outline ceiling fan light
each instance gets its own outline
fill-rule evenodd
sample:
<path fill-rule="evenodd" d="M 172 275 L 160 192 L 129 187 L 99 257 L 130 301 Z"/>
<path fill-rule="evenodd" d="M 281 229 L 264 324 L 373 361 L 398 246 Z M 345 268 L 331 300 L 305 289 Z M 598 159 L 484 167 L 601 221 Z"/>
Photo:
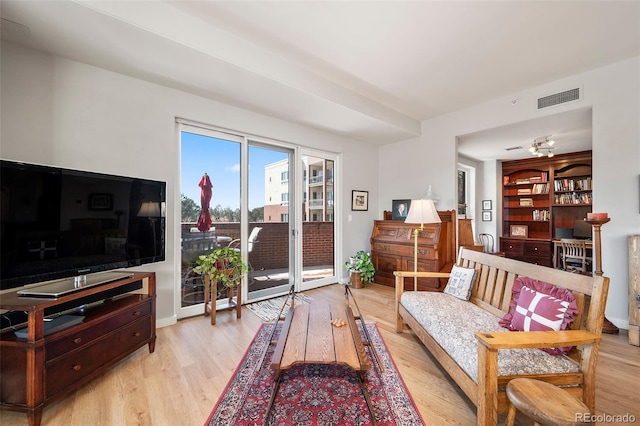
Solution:
<path fill-rule="evenodd" d="M 537 154 L 538 157 L 542 157 L 544 154 L 542 152 L 538 151 Z"/>
<path fill-rule="evenodd" d="M 549 146 L 553 146 L 555 143 L 555 141 L 554 140 L 551 140 L 547 141 L 547 143 Z"/>

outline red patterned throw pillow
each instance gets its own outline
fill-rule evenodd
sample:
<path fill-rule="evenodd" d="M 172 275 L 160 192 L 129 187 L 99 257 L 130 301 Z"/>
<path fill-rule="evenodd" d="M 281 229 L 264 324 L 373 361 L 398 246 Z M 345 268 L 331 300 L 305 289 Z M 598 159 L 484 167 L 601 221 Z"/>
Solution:
<path fill-rule="evenodd" d="M 512 298 L 509 311 L 499 323 L 503 327 L 507 328 L 512 331 L 545 331 L 552 330 L 557 331 L 567 329 L 578 311 L 574 296 L 569 290 L 558 287 L 526 277 L 518 277 L 514 282 L 512 290 Z M 542 349 L 554 355 L 567 354 L 571 347 L 549 348 Z"/>

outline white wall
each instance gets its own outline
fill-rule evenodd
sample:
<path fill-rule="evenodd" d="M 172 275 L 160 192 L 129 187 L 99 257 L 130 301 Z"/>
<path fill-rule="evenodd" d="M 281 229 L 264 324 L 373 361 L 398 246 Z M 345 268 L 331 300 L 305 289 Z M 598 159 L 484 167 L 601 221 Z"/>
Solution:
<path fill-rule="evenodd" d="M 170 213 L 179 211 L 179 147 L 174 118 L 179 117 L 341 154 L 341 218 L 344 222 L 338 237 L 343 262 L 356 249 L 368 248 L 373 219 L 377 216 L 377 149 L 365 143 L 287 122 L 91 66 L 27 49 L 5 42 L 1 50 L 0 158 L 78 169 L 142 177 L 167 181 L 167 238 L 168 250 L 165 262 L 145 265 L 139 269 L 156 271 L 158 285 L 157 312 L 159 326 L 175 322 L 174 290 L 181 276 L 177 268 L 179 253 L 179 218 Z M 366 212 L 351 212 L 351 189 L 369 190 L 370 209 Z M 347 275 L 339 263 L 336 267 L 338 274 Z M 347 215 L 352 215 L 353 221 L 347 222 Z"/>
<path fill-rule="evenodd" d="M 621 328 L 628 328 L 628 235 L 640 234 L 640 225 L 638 176 L 640 171 L 640 57 L 630 59 L 547 84 L 423 122 L 421 136 L 380 148 L 379 210 L 389 206 L 392 199 L 419 196 L 430 183 L 441 199 L 438 209 L 453 209 L 455 205 L 456 136 L 498 127 L 579 108 L 593 107 L 593 211 L 608 212 L 612 221 L 602 227 L 602 270 L 611 280 L 606 317 Z M 584 97 L 582 101 L 552 108 L 539 113 L 535 108 L 536 99 L 547 94 L 560 92 L 578 86 L 583 88 Z M 518 105 L 510 104 L 512 98 L 520 98 Z"/>

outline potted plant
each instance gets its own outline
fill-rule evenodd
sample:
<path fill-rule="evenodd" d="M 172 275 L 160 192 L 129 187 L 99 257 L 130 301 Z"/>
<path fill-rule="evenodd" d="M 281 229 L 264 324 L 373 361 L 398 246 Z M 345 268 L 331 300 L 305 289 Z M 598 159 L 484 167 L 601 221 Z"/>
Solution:
<path fill-rule="evenodd" d="M 374 279 L 375 269 L 372 262 L 370 253 L 365 252 L 361 250 L 357 252 L 354 256 L 350 257 L 349 261 L 345 262 L 344 267 L 350 271 L 350 282 L 352 287 L 357 288 L 362 288 L 364 283 L 368 283 L 373 282 Z"/>
<path fill-rule="evenodd" d="M 213 309 L 215 309 L 215 301 L 219 293 L 223 293 L 225 288 L 229 290 L 228 291 L 230 302 L 233 295 L 233 289 L 241 284 L 243 278 L 248 272 L 248 265 L 242 259 L 240 252 L 228 247 L 219 247 L 204 255 L 200 255 L 196 261 L 196 265 L 192 270 L 197 274 L 202 275 L 205 283 L 205 304 L 211 303 Z M 216 298 L 210 301 L 209 290 L 213 296 L 214 284 L 216 287 Z M 240 306 L 240 296 L 241 292 L 238 289 L 237 294 L 238 301 L 235 305 Z M 222 290 L 218 289 L 221 284 Z"/>

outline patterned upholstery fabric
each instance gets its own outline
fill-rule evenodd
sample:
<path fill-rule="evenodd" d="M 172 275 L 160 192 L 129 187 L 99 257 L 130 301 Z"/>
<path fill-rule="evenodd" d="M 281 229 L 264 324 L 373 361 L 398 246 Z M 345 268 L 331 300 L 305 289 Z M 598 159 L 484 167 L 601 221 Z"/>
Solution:
<path fill-rule="evenodd" d="M 402 294 L 401 303 L 434 339 L 476 383 L 478 379 L 477 370 L 478 366 L 477 343 L 475 332 L 479 331 L 502 332 L 509 332 L 498 324 L 498 318 L 470 302 L 461 300 L 444 293 L 420 291 L 409 291 Z M 574 362 L 564 356 L 553 356 L 539 349 L 520 349 L 516 350 L 500 350 L 498 357 L 498 372 L 500 376 L 509 375 L 578 372 L 579 368 Z"/>

